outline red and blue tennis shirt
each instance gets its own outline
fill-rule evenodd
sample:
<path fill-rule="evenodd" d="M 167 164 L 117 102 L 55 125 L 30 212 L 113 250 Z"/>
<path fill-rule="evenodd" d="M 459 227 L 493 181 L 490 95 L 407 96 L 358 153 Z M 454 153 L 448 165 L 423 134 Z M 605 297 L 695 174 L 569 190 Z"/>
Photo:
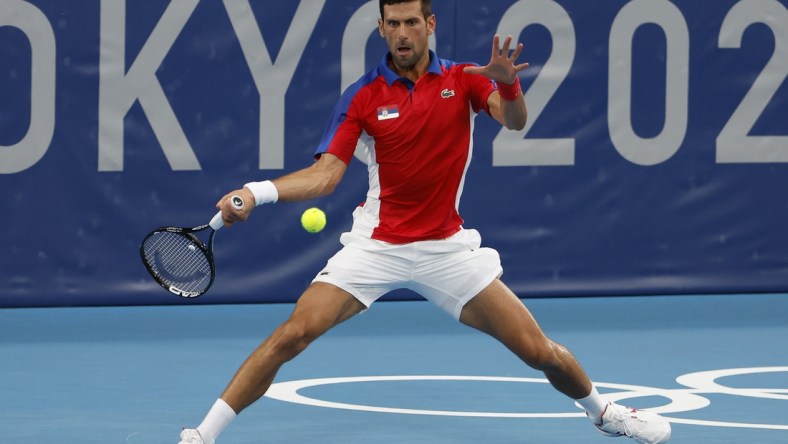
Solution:
<path fill-rule="evenodd" d="M 400 77 L 388 67 L 388 54 L 377 67 L 367 73 L 344 92 L 335 108 L 325 133 L 316 151 L 316 157 L 329 152 L 349 165 L 360 139 L 359 154 L 368 165 L 369 187 L 366 200 L 354 213 L 353 232 L 386 242 L 399 244 L 424 240 L 444 239 L 460 231 L 463 221 L 458 212 L 459 202 L 472 153 L 473 118 L 482 110 L 489 114 L 487 100 L 496 85 L 485 76 L 464 74 L 463 68 L 468 65 L 440 59 L 430 50 L 430 64 L 427 72 L 414 83 L 406 78 Z"/>

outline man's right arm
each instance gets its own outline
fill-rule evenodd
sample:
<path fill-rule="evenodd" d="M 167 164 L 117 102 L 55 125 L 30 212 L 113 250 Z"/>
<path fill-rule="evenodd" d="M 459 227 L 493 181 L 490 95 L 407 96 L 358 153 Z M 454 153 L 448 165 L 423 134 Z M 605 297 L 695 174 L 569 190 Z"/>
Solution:
<path fill-rule="evenodd" d="M 273 180 L 279 195 L 279 201 L 291 202 L 307 200 L 328 195 L 332 193 L 341 180 L 347 168 L 344 162 L 332 154 L 324 153 L 311 166 L 279 178 Z"/>
<path fill-rule="evenodd" d="M 272 180 L 278 194 L 276 201 L 289 202 L 302 201 L 324 196 L 332 193 L 341 180 L 347 168 L 346 164 L 337 157 L 329 153 L 321 154 L 319 159 L 308 167 Z M 226 194 L 215 206 L 222 211 L 225 225 L 229 227 L 236 222 L 247 220 L 255 205 L 255 196 L 249 188 L 245 187 Z M 234 209 L 230 203 L 231 195 L 240 195 L 244 201 L 243 209 Z"/>

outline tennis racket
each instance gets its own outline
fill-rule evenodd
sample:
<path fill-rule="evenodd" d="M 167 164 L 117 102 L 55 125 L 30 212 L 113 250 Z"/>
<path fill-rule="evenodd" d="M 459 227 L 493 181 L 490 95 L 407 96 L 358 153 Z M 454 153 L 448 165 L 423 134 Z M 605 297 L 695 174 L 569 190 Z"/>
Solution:
<path fill-rule="evenodd" d="M 208 291 L 215 278 L 215 268 L 213 252 L 214 237 L 217 231 L 223 226 L 222 215 L 220 210 L 207 224 L 191 228 L 181 227 L 160 227 L 150 232 L 144 239 L 140 247 L 140 253 L 143 264 L 154 279 L 164 288 L 175 295 L 186 298 L 198 297 Z M 244 204 L 242 197 L 233 194 L 230 204 L 236 209 L 242 209 Z M 207 246 L 195 234 L 206 230 L 210 230 Z"/>

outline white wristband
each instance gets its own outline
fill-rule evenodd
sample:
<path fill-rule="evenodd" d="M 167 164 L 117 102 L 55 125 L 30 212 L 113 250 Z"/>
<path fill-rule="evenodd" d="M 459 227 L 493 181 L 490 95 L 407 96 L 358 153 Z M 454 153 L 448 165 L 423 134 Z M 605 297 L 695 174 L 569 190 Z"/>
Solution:
<path fill-rule="evenodd" d="M 255 202 L 256 206 L 268 203 L 276 203 L 278 200 L 278 191 L 275 186 L 269 179 L 265 181 L 245 183 L 244 187 L 249 189 L 255 197 Z"/>

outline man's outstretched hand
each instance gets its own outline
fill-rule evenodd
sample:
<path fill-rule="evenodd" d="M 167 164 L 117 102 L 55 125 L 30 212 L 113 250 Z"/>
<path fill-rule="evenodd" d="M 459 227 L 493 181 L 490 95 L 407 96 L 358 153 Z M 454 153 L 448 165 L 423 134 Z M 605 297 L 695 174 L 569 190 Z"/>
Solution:
<path fill-rule="evenodd" d="M 500 37 L 496 34 L 493 39 L 491 59 L 488 65 L 484 66 L 470 66 L 464 68 L 464 72 L 471 74 L 478 74 L 483 75 L 498 83 L 513 84 L 518 73 L 530 66 L 527 62 L 519 64 L 515 64 L 516 60 L 522 52 L 523 44 L 519 43 L 512 53 L 509 54 L 512 36 L 508 36 L 504 39 L 503 48 L 500 48 Z"/>

